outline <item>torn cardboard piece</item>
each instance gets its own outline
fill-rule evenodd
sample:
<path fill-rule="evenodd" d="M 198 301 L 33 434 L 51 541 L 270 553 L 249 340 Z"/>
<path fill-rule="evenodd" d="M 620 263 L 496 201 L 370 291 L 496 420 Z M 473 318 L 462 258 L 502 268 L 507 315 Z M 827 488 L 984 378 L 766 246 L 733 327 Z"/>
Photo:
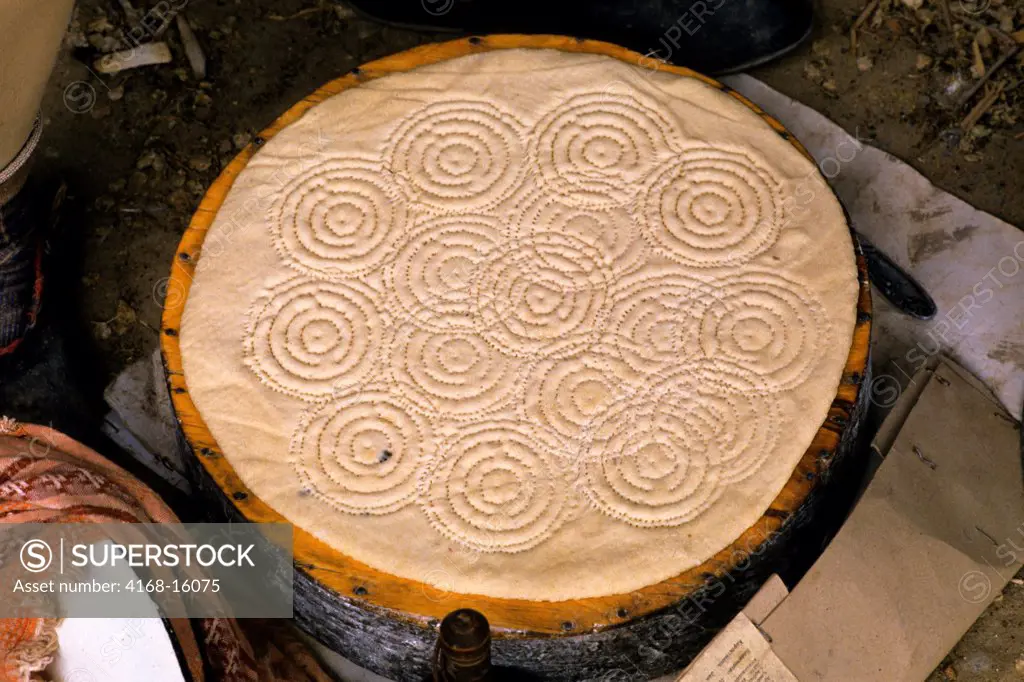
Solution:
<path fill-rule="evenodd" d="M 771 645 L 758 628 L 744 613 L 740 613 L 701 653 L 691 666 L 677 679 L 681 682 L 800 682 L 773 651 Z"/>
<path fill-rule="evenodd" d="M 1022 565 L 1024 558 L 1024 481 L 1019 450 L 1020 428 L 979 381 L 949 360 L 935 358 L 912 378 L 913 391 L 905 394 L 880 431 L 874 445 L 886 458 L 836 538 L 795 589 L 759 622 L 744 612 L 706 650 L 679 680 L 732 682 L 794 680 L 801 682 L 921 682 L 929 675 Z M 720 676 L 724 667 L 736 674 Z"/>
<path fill-rule="evenodd" d="M 756 625 L 760 625 L 790 593 L 778 575 L 772 575 L 743 609 L 742 613 Z"/>
<path fill-rule="evenodd" d="M 678 682 L 799 682 L 771 649 L 771 645 L 757 627 L 789 594 L 782 580 L 777 575 L 773 575 L 732 622 L 718 634 L 678 678 Z"/>

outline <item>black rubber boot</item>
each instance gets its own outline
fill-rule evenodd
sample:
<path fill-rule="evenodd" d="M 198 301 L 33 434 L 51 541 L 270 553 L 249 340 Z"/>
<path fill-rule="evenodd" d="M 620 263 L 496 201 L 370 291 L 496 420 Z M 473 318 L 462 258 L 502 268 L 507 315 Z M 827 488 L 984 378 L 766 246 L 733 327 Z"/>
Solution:
<path fill-rule="evenodd" d="M 722 74 L 742 70 L 770 60 L 792 50 L 810 34 L 812 23 L 812 0 L 609 0 L 605 2 L 516 0 L 350 0 L 349 4 L 367 16 L 395 25 L 438 31 L 454 31 L 479 34 L 505 33 L 561 34 L 616 43 L 646 55 L 709 74 Z"/>

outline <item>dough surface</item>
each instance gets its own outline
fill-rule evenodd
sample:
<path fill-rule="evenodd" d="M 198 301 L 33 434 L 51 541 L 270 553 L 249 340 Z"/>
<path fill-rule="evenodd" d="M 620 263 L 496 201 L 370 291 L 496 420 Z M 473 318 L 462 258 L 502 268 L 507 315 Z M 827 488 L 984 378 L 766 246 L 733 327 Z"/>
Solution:
<path fill-rule="evenodd" d="M 756 523 L 786 482 L 828 413 L 851 345 L 858 287 L 852 242 L 841 207 L 812 164 L 739 101 L 694 79 L 650 71 L 611 58 L 546 50 L 504 50 L 478 54 L 371 81 L 323 101 L 264 145 L 234 182 L 205 239 L 182 320 L 181 347 L 189 392 L 214 438 L 248 487 L 290 521 L 358 560 L 386 572 L 453 592 L 535 600 L 556 600 L 623 593 L 668 579 L 712 557 Z"/>

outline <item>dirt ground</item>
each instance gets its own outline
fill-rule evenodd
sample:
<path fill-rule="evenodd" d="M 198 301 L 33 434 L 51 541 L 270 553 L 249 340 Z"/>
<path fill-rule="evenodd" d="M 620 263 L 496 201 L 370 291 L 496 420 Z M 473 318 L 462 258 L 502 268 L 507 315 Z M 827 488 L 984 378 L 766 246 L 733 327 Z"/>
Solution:
<path fill-rule="evenodd" d="M 75 26 L 54 73 L 44 107 L 46 125 L 39 167 L 41 177 L 64 177 L 70 186 L 66 214 L 54 251 L 43 324 L 32 349 L 16 361 L 0 391 L 0 405 L 7 414 L 51 424 L 109 452 L 98 431 L 104 385 L 130 362 L 150 354 L 157 345 L 164 282 L 178 241 L 207 186 L 242 146 L 288 107 L 320 85 L 364 62 L 443 37 L 380 26 L 316 0 L 197 0 L 185 8 L 208 59 L 208 76 L 200 82 L 189 70 L 176 30 L 167 31 L 174 62 L 101 77 L 87 68 L 98 51 L 108 51 L 122 17 L 113 0 L 80 0 Z M 919 20 L 903 12 L 866 22 L 858 33 L 859 52 L 850 52 L 849 29 L 863 8 L 862 0 L 823 0 L 812 41 L 776 63 L 754 71 L 755 76 L 913 165 L 943 189 L 1018 226 L 1024 226 L 1024 111 L 1011 112 L 995 122 L 983 117 L 964 141 L 955 131 L 967 110 L 951 111 L 947 103 L 954 89 L 945 70 L 923 66 L 921 55 L 950 39 L 940 18 L 922 29 Z M 1024 586 L 1010 585 L 928 681 L 988 682 L 1024 679 Z M 144 10 L 155 2 L 134 2 Z"/>

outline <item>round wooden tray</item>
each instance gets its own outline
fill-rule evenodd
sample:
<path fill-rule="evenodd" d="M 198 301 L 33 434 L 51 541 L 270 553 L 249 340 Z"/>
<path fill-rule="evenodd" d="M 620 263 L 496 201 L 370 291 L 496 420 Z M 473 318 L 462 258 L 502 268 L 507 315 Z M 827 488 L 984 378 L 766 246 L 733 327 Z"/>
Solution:
<path fill-rule="evenodd" d="M 826 419 L 787 483 L 763 516 L 731 545 L 703 564 L 666 581 L 626 594 L 553 602 L 539 602 L 447 593 L 433 586 L 384 573 L 336 551 L 300 528 L 295 527 L 296 617 L 300 624 L 330 647 L 361 664 L 394 679 L 413 680 L 426 674 L 437 622 L 456 607 L 472 607 L 484 613 L 492 624 L 496 662 L 524 667 L 546 679 L 586 680 L 618 673 L 650 676 L 677 669 L 708 640 L 709 630 L 726 622 L 772 572 L 784 571 L 796 561 L 797 545 L 821 544 L 821 529 L 804 538 L 835 479 L 844 478 L 835 474 L 852 449 L 865 402 L 871 315 L 870 292 L 863 255 L 857 255 L 860 286 L 857 321 L 843 377 Z M 664 64 L 612 44 L 560 36 L 493 35 L 426 45 L 369 63 L 329 83 L 287 110 L 227 166 L 206 194 L 181 241 L 172 266 L 163 315 L 161 341 L 172 400 L 194 463 L 196 483 L 208 500 L 218 502 L 229 517 L 256 522 L 288 522 L 246 487 L 220 450 L 191 399 L 183 372 L 178 330 L 203 240 L 235 179 L 262 144 L 320 102 L 344 90 L 385 75 L 470 54 L 510 48 L 548 48 L 605 55 L 637 65 L 700 80 L 740 100 L 809 159 L 809 154 L 783 126 L 741 95 L 722 84 L 687 69 Z"/>

